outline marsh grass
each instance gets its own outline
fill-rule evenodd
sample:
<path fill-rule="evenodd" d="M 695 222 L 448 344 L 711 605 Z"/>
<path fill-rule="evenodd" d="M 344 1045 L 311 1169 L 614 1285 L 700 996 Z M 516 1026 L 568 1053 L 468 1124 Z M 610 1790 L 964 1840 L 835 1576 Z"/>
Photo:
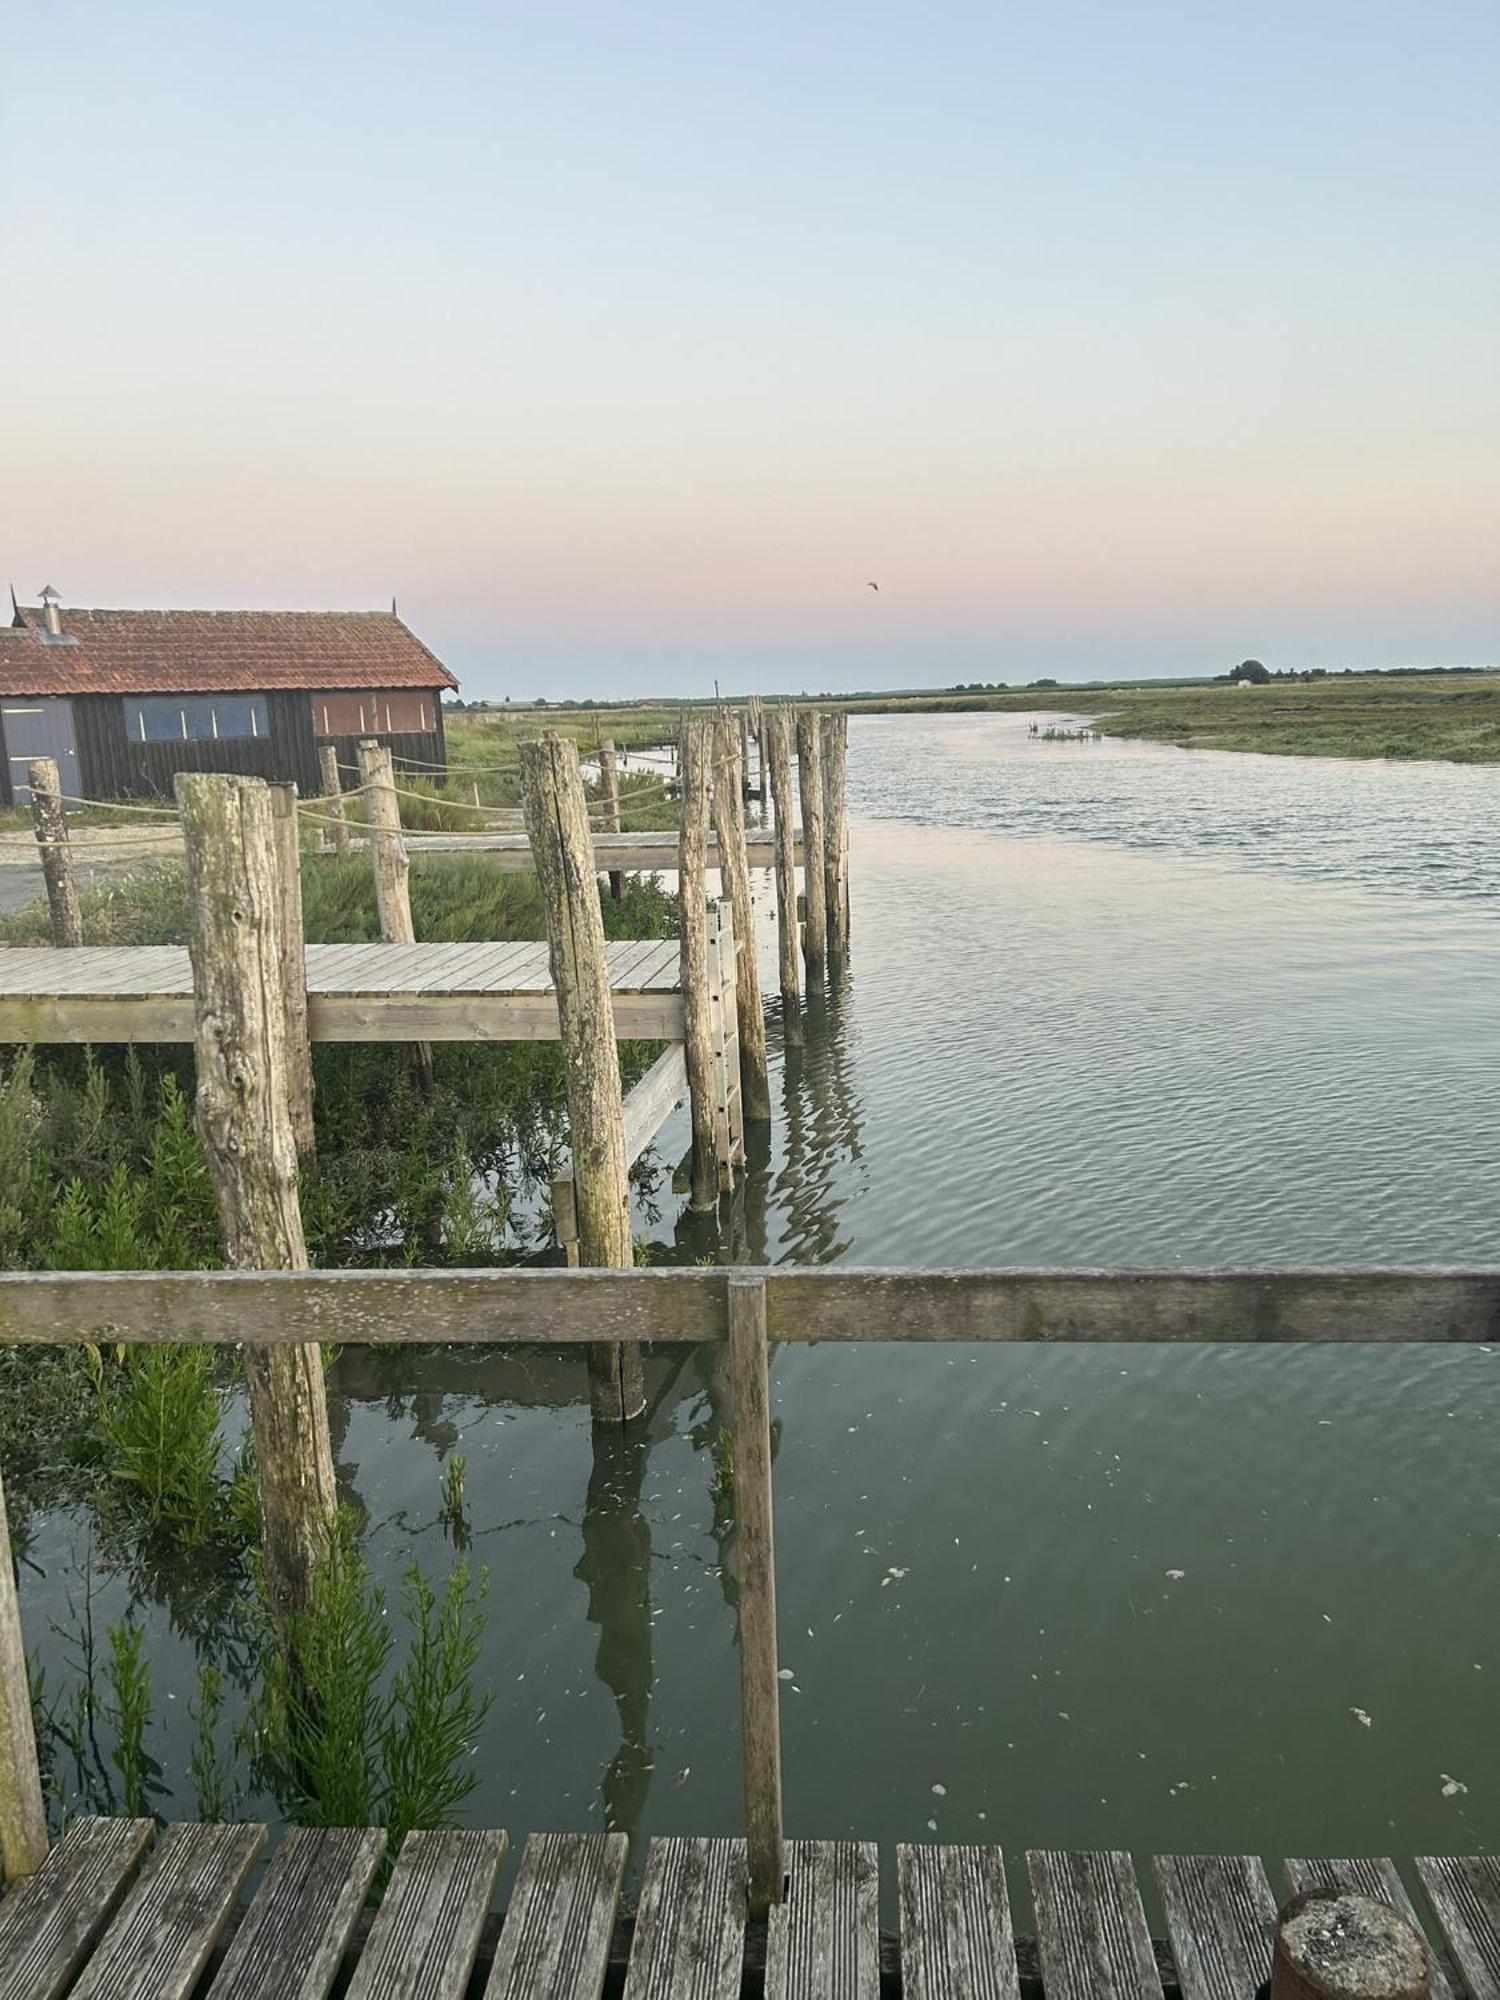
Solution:
<path fill-rule="evenodd" d="M 476 1783 L 473 1758 L 491 1697 L 474 1686 L 488 1576 L 460 1560 L 438 1590 L 415 1563 L 404 1574 L 401 1603 L 406 1642 L 404 1658 L 391 1670 L 397 1640 L 384 1591 L 370 1577 L 349 1516 L 343 1513 L 317 1578 L 309 1610 L 290 1621 L 283 1645 L 267 1648 L 267 1670 L 251 1718 L 260 1772 L 290 1819 L 312 1826 L 380 1825 L 389 1829 L 392 1855 L 409 1829 L 449 1826 Z"/>

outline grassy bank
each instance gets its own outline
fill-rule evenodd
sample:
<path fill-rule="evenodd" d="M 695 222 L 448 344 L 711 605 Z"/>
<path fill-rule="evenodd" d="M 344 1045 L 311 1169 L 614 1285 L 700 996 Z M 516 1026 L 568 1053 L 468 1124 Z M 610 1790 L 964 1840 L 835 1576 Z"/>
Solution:
<path fill-rule="evenodd" d="M 1045 685 L 999 689 L 974 687 L 812 697 L 823 707 L 878 714 L 1060 711 L 1095 717 L 1104 733 L 1195 748 L 1256 751 L 1268 754 L 1500 762 L 1500 673 L 1387 673 L 1279 679 L 1249 688 L 1211 680 Z M 541 725 L 576 736 L 586 752 L 600 733 L 633 745 L 659 742 L 676 730 L 681 707 L 669 704 L 654 710 L 531 711 L 456 715 L 448 727 L 454 758 L 472 759 Z"/>

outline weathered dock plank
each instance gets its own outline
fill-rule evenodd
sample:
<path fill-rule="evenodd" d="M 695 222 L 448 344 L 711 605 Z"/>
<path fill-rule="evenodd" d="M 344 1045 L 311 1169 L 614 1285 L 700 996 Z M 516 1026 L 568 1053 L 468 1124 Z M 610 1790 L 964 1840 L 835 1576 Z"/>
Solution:
<path fill-rule="evenodd" d="M 168 1827 L 152 1858 L 94 1950 L 72 1994 L 72 2000 L 188 2000 L 235 1905 L 241 1886 L 268 1838 L 264 1824 L 202 1825 L 181 1823 Z"/>
<path fill-rule="evenodd" d="M 0 2000 L 54 2000 L 66 1991 L 94 1941 L 114 1911 L 154 1834 L 154 1823 L 148 1819 L 85 1818 L 75 1823 L 36 1872 L 10 1888 L 0 1903 Z"/>
<path fill-rule="evenodd" d="M 548 1834 L 531 1836 L 526 1845 L 483 2000 L 599 2000 L 607 1969 L 617 1903 L 628 1850 L 624 1834 L 582 1836 Z"/>
<path fill-rule="evenodd" d="M 998 1848 L 974 1846 L 954 1847 L 902 1845 L 897 1849 L 902 1985 L 905 2000 L 1019 2000 L 1019 1978 L 1003 1855 Z"/>
<path fill-rule="evenodd" d="M 1288 1885 L 1293 1894 L 1307 1887 L 1325 1888 L 1340 1893 L 1354 1891 L 1384 1902 L 1401 1912 L 1424 1937 L 1427 1931 L 1412 1902 L 1393 1858 L 1331 1858 L 1314 1859 L 1288 1858 L 1283 1864 Z M 1453 1989 L 1435 1952 L 1430 1982 L 1431 2000 L 1453 2000 Z M 1428 1937 L 1429 1950 L 1433 1941 Z"/>
<path fill-rule="evenodd" d="M 1048 2000 L 1162 2000 L 1162 1988 L 1131 1856 L 1123 1851 L 1029 1851 L 1026 1857 L 1035 1910 L 1043 1981 Z"/>
<path fill-rule="evenodd" d="M 593 833 L 592 842 L 597 872 L 650 873 L 675 873 L 679 863 L 678 829 L 674 827 L 651 832 Z M 506 872 L 527 872 L 534 866 L 529 839 L 522 833 L 423 834 L 408 832 L 403 836 L 409 854 L 471 852 L 487 854 L 495 866 Z M 770 869 L 774 861 L 774 831 L 766 829 L 749 829 L 746 842 L 750 867 Z M 707 851 L 707 867 L 719 869 L 717 838 L 710 834 Z M 804 861 L 801 831 L 796 832 L 795 859 L 798 866 Z"/>
<path fill-rule="evenodd" d="M 416 1831 L 406 1836 L 345 2000 L 463 2000 L 478 1950 L 482 1928 L 491 1905 L 506 1845 L 506 1834 L 497 1830 Z"/>
<path fill-rule="evenodd" d="M 933 1273 L 835 1268 L 817 1273 L 780 1268 L 764 1272 L 769 1338 L 775 1342 L 825 1339 L 1115 1342 L 1119 1341 L 1472 1343 L 1496 1339 L 1500 1269 L 1124 1273 L 993 1271 Z M 120 1341 L 326 1341 L 356 1344 L 599 1340 L 715 1341 L 726 1332 L 728 1268 L 683 1267 L 636 1270 L 331 1270 L 308 1272 L 0 1273 L 0 1342 L 78 1343 L 105 1331 Z M 1031 1312 L 1039 1294 L 1056 1310 L 1050 1321 Z M 949 1299 L 957 1300 L 951 1322 L 941 1316 Z"/>
<path fill-rule="evenodd" d="M 1253 1857 L 1217 1855 L 1158 1856 L 1154 1865 L 1184 2000 L 1248 2000 L 1269 1976 L 1277 1906 L 1260 1859 Z"/>
<path fill-rule="evenodd" d="M 785 1847 L 787 1883 L 784 1900 L 770 1909 L 767 1922 L 765 2000 L 878 2000 L 880 1987 L 878 1850 L 874 1845 L 842 1841 L 795 1841 Z"/>
<path fill-rule="evenodd" d="M 314 1041 L 423 1040 L 556 1040 L 560 1030 L 545 941 L 524 940 L 505 943 L 314 945 L 307 946 L 308 1032 Z M 0 951 L 0 1041 L 73 1042 L 181 1042 L 193 1039 L 192 976 L 186 951 L 177 947 L 51 947 Z M 684 1030 L 675 940 L 620 940 L 606 946 L 617 1037 L 680 1041 Z"/>
<path fill-rule="evenodd" d="M 210 1990 L 209 2000 L 324 2000 L 332 1985 L 385 1848 L 386 1834 L 377 1828 L 294 1829 L 285 1834 Z"/>
<path fill-rule="evenodd" d="M 739 2000 L 747 1894 L 746 1850 L 744 1841 L 672 1838 L 655 1840 L 650 1848 L 637 1911 L 634 1941 L 624 1989 L 624 2000 Z"/>
<path fill-rule="evenodd" d="M 1416 1869 L 1446 1939 L 1453 1958 L 1473 2000 L 1500 2000 L 1500 1860 L 1493 1856 L 1417 1857 Z"/>

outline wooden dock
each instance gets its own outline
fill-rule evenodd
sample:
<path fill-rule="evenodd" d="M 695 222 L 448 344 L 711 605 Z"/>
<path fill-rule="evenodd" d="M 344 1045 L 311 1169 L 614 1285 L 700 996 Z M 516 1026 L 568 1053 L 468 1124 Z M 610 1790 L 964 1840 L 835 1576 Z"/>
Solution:
<path fill-rule="evenodd" d="M 674 827 L 654 832 L 592 833 L 595 863 L 599 872 L 646 873 L 675 873 L 679 866 L 679 830 Z M 402 836 L 409 854 L 483 852 L 503 872 L 527 872 L 535 867 L 529 840 L 525 833 L 420 833 L 407 830 Z M 772 869 L 775 859 L 773 829 L 746 828 L 745 841 L 748 863 L 751 868 Z M 720 869 L 717 835 L 709 833 L 706 864 L 711 872 Z M 799 867 L 804 859 L 800 831 L 795 836 L 795 860 Z"/>
<path fill-rule="evenodd" d="M 560 1029 L 545 940 L 508 943 L 307 945 L 308 1030 L 313 1040 L 334 1042 L 557 1040 Z M 0 950 L 0 1042 L 77 1043 L 191 1043 L 194 1036 L 193 980 L 186 947 L 29 947 Z M 607 954 L 617 1036 L 624 1039 L 681 1041 L 684 1033 L 678 939 L 673 939 L 610 943 Z"/>
<path fill-rule="evenodd" d="M 535 1834 L 526 1842 L 500 1918 L 494 1912 L 508 1837 L 498 1829 L 410 1833 L 373 1914 L 365 1907 L 386 1847 L 380 1829 L 295 1829 L 282 1837 L 247 1905 L 241 1891 L 268 1843 L 264 1825 L 170 1825 L 154 1843 L 151 1820 L 82 1820 L 0 1904 L 0 2000 L 322 2000 L 336 1988 L 353 2000 L 594 2000 L 623 1975 L 623 2000 L 735 2000 L 757 1990 L 768 2000 L 878 2000 L 882 1992 L 934 2000 L 1253 2000 L 1269 1975 L 1276 1910 L 1289 1891 L 1314 1883 L 1383 1897 L 1420 1924 L 1409 1888 L 1419 1886 L 1435 1916 L 1432 2000 L 1491 2000 L 1500 1987 L 1500 1862 L 1493 1857 L 1419 1858 L 1405 1876 L 1391 1860 L 1287 1860 L 1268 1868 L 1258 1856 L 1161 1856 L 1152 1867 L 1167 1936 L 1154 1941 L 1129 1853 L 1032 1851 L 1023 1859 L 1036 1936 L 1017 1936 L 1005 1855 L 995 1847 L 898 1846 L 894 1858 L 900 1932 L 883 1938 L 879 1925 L 880 1856 L 873 1844 L 795 1840 L 786 1846 L 786 1893 L 763 1927 L 747 1922 L 747 1852 L 742 1840 L 657 1839 L 649 1845 L 634 1919 L 619 1914 L 629 1844 L 623 1834 Z"/>

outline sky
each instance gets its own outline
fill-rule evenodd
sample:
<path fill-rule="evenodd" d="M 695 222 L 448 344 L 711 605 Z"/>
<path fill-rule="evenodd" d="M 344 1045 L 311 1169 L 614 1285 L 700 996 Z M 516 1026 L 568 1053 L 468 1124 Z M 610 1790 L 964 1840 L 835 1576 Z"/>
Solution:
<path fill-rule="evenodd" d="M 476 697 L 773 691 L 1220 672 L 1248 654 L 1279 666 L 1500 662 L 1500 11 L 1488 0 L 963 4 L 760 0 L 754 7 L 606 0 L 162 4 L 53 0 L 11 36 L 0 108 L 0 561 L 25 602 L 49 582 L 74 604 L 399 609 Z"/>

